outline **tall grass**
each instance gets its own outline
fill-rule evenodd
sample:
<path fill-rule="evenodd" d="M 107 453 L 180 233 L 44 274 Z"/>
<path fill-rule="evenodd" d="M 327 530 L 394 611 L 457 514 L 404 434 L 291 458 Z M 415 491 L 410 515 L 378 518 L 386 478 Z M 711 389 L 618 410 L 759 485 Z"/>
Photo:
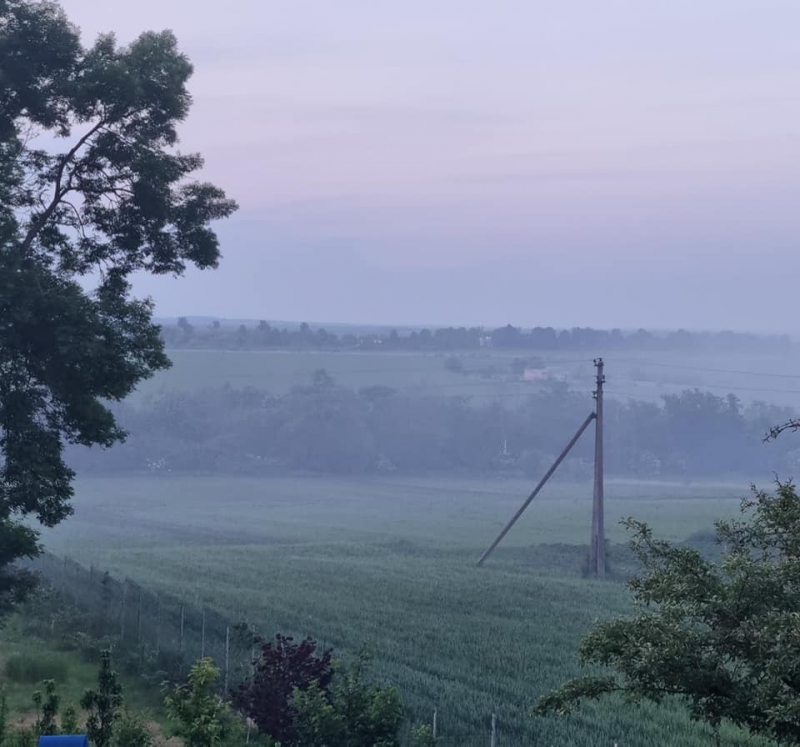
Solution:
<path fill-rule="evenodd" d="M 66 682 L 69 677 L 69 663 L 65 657 L 55 652 L 38 653 L 24 652 L 16 652 L 11 654 L 6 658 L 4 666 L 5 674 L 8 679 L 18 683 L 36 683 L 48 679 L 53 679 L 60 683 Z"/>

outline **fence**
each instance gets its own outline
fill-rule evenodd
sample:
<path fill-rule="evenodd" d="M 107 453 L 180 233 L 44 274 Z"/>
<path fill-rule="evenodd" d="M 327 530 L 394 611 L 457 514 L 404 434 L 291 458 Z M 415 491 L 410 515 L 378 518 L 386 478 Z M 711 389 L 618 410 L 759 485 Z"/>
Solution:
<path fill-rule="evenodd" d="M 37 572 L 67 601 L 80 611 L 92 637 L 111 641 L 141 673 L 153 669 L 176 679 L 185 677 L 192 663 L 205 656 L 210 656 L 221 670 L 221 684 L 226 692 L 248 678 L 256 655 L 254 639 L 258 631 L 250 624 L 228 618 L 212 610 L 198 607 L 172 596 L 153 593 L 127 578 L 121 581 L 92 567 L 87 568 L 67 557 L 62 558 L 46 553 L 27 563 L 29 568 Z M 497 717 L 492 714 L 485 733 L 471 737 L 446 735 L 441 727 L 441 714 L 432 708 L 432 724 L 439 747 L 502 747 L 505 743 Z M 507 744 L 521 744 L 512 738 Z"/>
<path fill-rule="evenodd" d="M 197 607 L 172 596 L 153 593 L 129 579 L 117 580 L 108 573 L 84 567 L 70 558 L 44 554 L 29 563 L 29 567 L 40 574 L 58 592 L 85 615 L 90 634 L 97 639 L 113 639 L 118 649 L 139 654 L 141 670 L 154 659 L 161 669 L 174 676 L 184 676 L 193 662 L 205 656 L 211 657 L 221 669 L 222 683 L 226 690 L 244 680 L 250 672 L 255 653 L 254 638 L 256 630 L 244 622 L 235 622 L 212 610 Z"/>

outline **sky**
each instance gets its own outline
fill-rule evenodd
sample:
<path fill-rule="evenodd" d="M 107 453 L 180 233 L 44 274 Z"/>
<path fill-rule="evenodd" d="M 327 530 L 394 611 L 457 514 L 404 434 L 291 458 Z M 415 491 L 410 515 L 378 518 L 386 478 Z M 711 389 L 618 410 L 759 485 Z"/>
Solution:
<path fill-rule="evenodd" d="M 800 3 L 795 0 L 604 0 L 502 0 L 381 3 L 374 0 L 229 0 L 223 4 L 186 0 L 63 0 L 64 9 L 90 42 L 100 31 L 113 30 L 124 44 L 144 30 L 171 28 L 195 66 L 192 110 L 181 130 L 181 148 L 205 155 L 204 177 L 222 186 L 242 208 L 218 227 L 224 258 L 216 271 L 190 271 L 183 279 L 139 277 L 134 289 L 155 299 L 158 315 L 398 324 L 643 327 L 797 332 L 796 279 L 800 265 Z"/>

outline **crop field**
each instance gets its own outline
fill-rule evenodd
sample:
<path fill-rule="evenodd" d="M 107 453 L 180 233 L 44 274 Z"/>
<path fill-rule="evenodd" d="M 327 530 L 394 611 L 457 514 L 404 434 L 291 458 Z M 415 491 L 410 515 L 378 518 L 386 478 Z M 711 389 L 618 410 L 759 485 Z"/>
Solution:
<path fill-rule="evenodd" d="M 309 634 L 342 654 L 366 645 L 374 654 L 376 675 L 397 684 L 415 722 L 429 720 L 436 707 L 444 746 L 487 744 L 491 712 L 498 714 L 498 745 L 708 745 L 709 734 L 688 722 L 674 704 L 638 708 L 620 703 L 588 707 L 566 720 L 531 720 L 526 713 L 537 697 L 577 672 L 574 653 L 578 640 L 596 620 L 627 612 L 628 596 L 621 581 L 594 581 L 581 576 L 591 499 L 589 485 L 557 482 L 544 492 L 482 569 L 474 562 L 524 498 L 530 484 L 517 480 L 376 479 L 372 480 L 171 478 L 84 479 L 79 482 L 75 516 L 44 536 L 49 549 L 131 578 L 157 591 L 169 592 L 251 622 L 264 633 Z M 735 515 L 747 485 L 610 482 L 607 488 L 607 522 L 612 543 L 625 541 L 616 520 L 629 514 L 649 521 L 660 535 L 676 539 L 710 528 L 714 518 Z M 725 744 L 757 744 L 730 733 Z"/>
<path fill-rule="evenodd" d="M 299 384 L 309 383 L 315 370 L 325 368 L 339 384 L 354 388 L 382 385 L 413 393 L 429 395 L 466 396 L 478 402 L 494 399 L 510 402 L 520 401 L 535 389 L 536 384 L 521 381 L 510 369 L 513 358 L 536 359 L 554 375 L 567 381 L 577 390 L 591 391 L 593 384 L 592 354 L 549 353 L 538 354 L 531 351 L 472 351 L 454 354 L 462 360 L 466 374 L 446 369 L 445 361 L 451 354 L 437 353 L 171 350 L 172 368 L 143 383 L 130 401 L 136 402 L 165 391 L 191 390 L 228 385 L 236 387 L 256 387 L 280 394 Z M 800 385 L 797 381 L 800 361 L 797 355 L 750 356 L 697 354 L 676 356 L 662 353 L 622 353 L 605 354 L 609 396 L 655 402 L 663 395 L 697 387 L 722 396 L 734 392 L 743 402 L 762 401 L 800 408 Z"/>

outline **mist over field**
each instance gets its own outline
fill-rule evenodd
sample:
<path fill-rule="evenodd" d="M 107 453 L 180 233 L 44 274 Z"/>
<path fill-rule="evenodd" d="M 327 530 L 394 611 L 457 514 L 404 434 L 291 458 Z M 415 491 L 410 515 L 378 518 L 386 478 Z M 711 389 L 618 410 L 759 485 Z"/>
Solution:
<path fill-rule="evenodd" d="M 0 746 L 27 747 L 36 737 L 87 731 L 92 747 L 234 747 L 521 747 L 525 745 L 659 747 L 800 745 L 800 573 L 800 500 L 791 481 L 800 474 L 800 340 L 795 289 L 800 262 L 799 4 L 791 0 L 646 3 L 475 1 L 228 3 L 0 0 L 0 624 Z"/>
<path fill-rule="evenodd" d="M 48 547 L 121 577 L 129 576 L 154 593 L 179 596 L 229 616 L 257 622 L 261 629 L 313 633 L 336 650 L 353 651 L 368 640 L 380 676 L 398 684 L 409 707 L 423 720 L 435 703 L 446 744 L 484 744 L 487 714 L 498 713 L 507 743 L 524 744 L 534 736 L 592 744 L 599 734 L 637 744 L 658 743 L 667 732 L 680 744 L 703 744 L 704 734 L 672 709 L 625 710 L 611 725 L 601 711 L 592 711 L 579 723 L 527 719 L 527 705 L 576 671 L 571 649 L 593 620 L 628 610 L 622 579 L 633 570 L 620 520 L 632 515 L 648 523 L 661 538 L 708 548 L 714 521 L 736 517 L 753 480 L 768 488 L 776 474 L 787 479 L 800 463 L 800 447 L 791 435 L 766 443 L 768 429 L 793 418 L 800 403 L 800 349 L 789 337 L 711 333 L 495 328 L 403 328 L 221 320 L 205 317 L 163 323 L 172 368 L 147 381 L 114 411 L 130 436 L 108 452 L 75 448 L 69 455 L 79 474 L 75 518 L 45 535 Z M 486 565 L 476 570 L 475 563 L 594 406 L 595 357 L 605 355 L 605 512 L 611 581 L 599 582 L 587 577 L 593 474 L 593 431 L 587 432 Z"/>

